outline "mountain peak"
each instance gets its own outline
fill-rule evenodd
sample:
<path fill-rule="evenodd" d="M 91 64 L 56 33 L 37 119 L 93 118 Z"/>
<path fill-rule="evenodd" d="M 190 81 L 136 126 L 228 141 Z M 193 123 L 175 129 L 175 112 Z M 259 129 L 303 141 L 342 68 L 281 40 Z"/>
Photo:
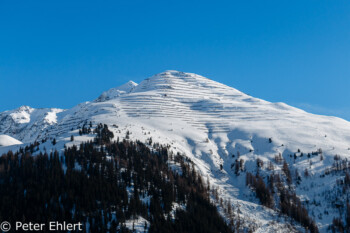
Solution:
<path fill-rule="evenodd" d="M 155 76 L 160 76 L 172 78 L 185 77 L 197 77 L 195 76 L 203 77 L 194 73 L 182 72 L 183 71 L 171 70 L 167 70 L 163 72 L 162 72 L 151 77 L 151 78 Z"/>
<path fill-rule="evenodd" d="M 16 109 L 14 110 L 16 111 L 28 111 L 29 112 L 35 110 L 33 108 L 29 106 L 24 105 Z"/>
<path fill-rule="evenodd" d="M 8 111 L 7 112 L 11 118 L 12 118 L 14 122 L 19 123 L 28 123 L 30 120 L 30 115 L 35 109 L 25 105 L 16 109 Z"/>
<path fill-rule="evenodd" d="M 168 75 L 177 76 L 181 76 L 185 74 L 189 74 L 190 73 L 181 72 L 183 71 L 171 70 L 167 70 L 158 74 L 159 75 Z"/>
<path fill-rule="evenodd" d="M 138 84 L 130 80 L 126 83 L 120 86 L 113 88 L 109 89 L 109 90 L 102 93 L 96 100 L 96 102 L 101 102 L 116 98 L 124 94 L 130 93 Z"/>
<path fill-rule="evenodd" d="M 173 70 L 166 70 L 166 71 L 156 74 L 146 79 L 139 84 L 132 92 L 139 92 L 152 91 L 157 90 L 161 92 L 167 92 L 170 90 L 176 90 L 179 94 L 186 90 L 194 95 L 201 95 L 205 91 L 220 93 L 228 91 L 233 92 L 239 94 L 243 94 L 235 89 L 202 76 L 194 73 L 190 73 Z"/>
<path fill-rule="evenodd" d="M 233 91 L 239 93 L 235 89 L 202 76 L 194 73 L 190 73 L 174 70 L 166 70 L 166 71 L 156 74 L 144 80 L 139 84 L 132 81 L 128 81 L 128 82 L 118 87 L 112 88 L 107 91 L 103 92 L 94 102 L 102 102 L 117 98 L 123 95 L 131 93 L 158 90 L 162 92 L 168 92 L 169 89 L 177 90 L 181 91 L 185 89 L 192 89 L 191 93 L 192 92 L 198 92 L 198 89 L 205 89 L 216 92 L 220 92 L 224 90 L 228 90 Z"/>
<path fill-rule="evenodd" d="M 129 81 L 126 83 L 120 86 L 115 88 L 116 89 L 122 91 L 130 92 L 134 87 L 138 85 L 138 84 L 130 80 L 131 81 Z"/>

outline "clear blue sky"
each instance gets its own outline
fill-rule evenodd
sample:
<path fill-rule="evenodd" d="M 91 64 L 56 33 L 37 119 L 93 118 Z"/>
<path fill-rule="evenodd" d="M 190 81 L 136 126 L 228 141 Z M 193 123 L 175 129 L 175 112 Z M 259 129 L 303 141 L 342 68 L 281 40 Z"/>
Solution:
<path fill-rule="evenodd" d="M 317 113 L 340 116 L 350 121 L 350 0 L 325 1 L 321 0 L 269 1 L 254 0 L 248 1 L 191 1 L 187 0 L 167 1 L 77 1 L 35 1 L 17 1 L 0 1 L 0 111 L 16 108 L 22 105 L 29 105 L 33 107 L 52 107 L 69 108 L 81 102 L 94 99 L 103 91 L 122 84 L 129 80 L 140 82 L 145 78 L 168 69 L 197 73 L 236 88 L 253 96 L 276 102 L 284 102 Z"/>

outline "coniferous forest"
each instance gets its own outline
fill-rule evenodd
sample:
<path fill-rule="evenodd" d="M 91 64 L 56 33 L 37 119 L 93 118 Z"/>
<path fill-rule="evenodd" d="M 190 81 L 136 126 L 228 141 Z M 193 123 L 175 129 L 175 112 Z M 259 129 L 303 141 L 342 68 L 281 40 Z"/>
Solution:
<path fill-rule="evenodd" d="M 75 223 L 79 222 L 83 223 L 83 232 L 133 232 L 134 228 L 126 228 L 126 221 L 140 217 L 146 220 L 144 226 L 144 232 L 234 232 L 234 226 L 228 225 L 218 212 L 216 206 L 211 203 L 209 198 L 210 192 L 208 185 L 195 170 L 193 164 L 180 155 L 173 155 L 163 146 L 152 148 L 138 141 L 133 142 L 128 140 L 118 141 L 111 141 L 113 134 L 106 125 L 98 125 L 95 130 L 96 136 L 95 140 L 67 148 L 62 152 L 41 153 L 34 156 L 31 149 L 24 150 L 14 153 L 10 151 L 0 157 L 0 222 L 9 221 L 12 225 L 15 221 L 45 223 L 52 221 Z M 175 203 L 179 208 L 174 208 Z"/>

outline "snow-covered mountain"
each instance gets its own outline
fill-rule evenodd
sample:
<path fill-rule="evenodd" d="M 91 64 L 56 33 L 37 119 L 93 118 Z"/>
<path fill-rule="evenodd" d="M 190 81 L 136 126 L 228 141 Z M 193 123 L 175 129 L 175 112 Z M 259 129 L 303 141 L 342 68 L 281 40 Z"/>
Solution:
<path fill-rule="evenodd" d="M 57 123 L 57 114 L 64 110 L 54 108 L 35 109 L 28 106 L 22 106 L 14 110 L 7 111 L 0 113 L 0 130 L 1 134 L 6 134 L 11 136 L 21 141 L 26 142 L 31 142 L 42 136 L 42 134 L 47 127 Z"/>
<path fill-rule="evenodd" d="M 258 232 L 280 230 L 287 221 L 281 218 L 277 210 L 263 207 L 246 183 L 245 176 L 247 172 L 256 173 L 258 169 L 256 165 L 257 158 L 265 163 L 259 171 L 265 178 L 272 173 L 282 173 L 282 164 L 276 163 L 276 155 L 284 158 L 293 174 L 304 174 L 307 169 L 307 175 L 301 177 L 299 183 L 290 186 L 305 205 L 311 217 L 315 219 L 321 231 L 325 231 L 335 217 L 339 217 L 339 208 L 334 205 L 334 201 L 344 201 L 347 196 L 333 193 L 339 188 L 337 180 L 343 179 L 344 173 L 338 173 L 325 176 L 325 171 L 333 168 L 335 154 L 341 160 L 350 158 L 350 122 L 334 117 L 315 115 L 282 103 L 273 103 L 252 97 L 232 88 L 196 74 L 173 71 L 166 71 L 144 80 L 138 85 L 131 81 L 119 87 L 111 89 L 103 93 L 95 101 L 82 103 L 68 110 L 52 108 L 46 109 L 34 109 L 26 106 L 10 111 L 0 113 L 0 134 L 4 134 L 26 143 L 47 139 L 57 139 L 57 144 L 53 146 L 49 141 L 40 145 L 40 148 L 63 149 L 63 144 L 67 146 L 91 139 L 90 135 L 79 135 L 77 127 L 87 125 L 90 121 L 94 124 L 101 123 L 108 124 L 116 137 L 136 139 L 146 142 L 168 144 L 173 151 L 183 153 L 194 162 L 204 177 L 208 177 L 212 186 L 218 187 L 220 196 L 238 206 L 242 217 L 247 222 L 254 223 Z M 244 166 L 238 175 L 234 170 L 238 159 L 243 161 Z M 4 152 L 10 148 L 2 146 L 0 152 Z M 274 164 L 273 172 L 267 165 Z M 75 138 L 74 142 L 69 141 L 72 134 Z M 11 146 L 11 150 L 17 147 Z"/>

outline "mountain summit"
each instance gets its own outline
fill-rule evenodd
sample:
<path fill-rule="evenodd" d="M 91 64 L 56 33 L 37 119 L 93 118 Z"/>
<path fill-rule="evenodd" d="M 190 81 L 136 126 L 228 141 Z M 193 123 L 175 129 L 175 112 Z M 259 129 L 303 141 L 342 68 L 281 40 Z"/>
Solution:
<path fill-rule="evenodd" d="M 109 90 L 104 92 L 100 95 L 96 101 L 99 102 L 105 101 L 108 100 L 119 97 L 121 95 L 129 93 L 137 86 L 137 83 L 136 83 L 132 81 L 128 81 L 128 82 L 118 87 L 109 89 Z"/>
<path fill-rule="evenodd" d="M 25 143 L 47 139 L 58 140 L 54 147 L 49 141 L 39 146 L 47 148 L 62 149 L 64 145 L 68 146 L 92 139 L 90 135 L 79 135 L 79 130 L 89 124 L 107 124 L 112 130 L 116 138 L 138 140 L 149 144 L 156 143 L 167 145 L 175 153 L 181 153 L 196 164 L 196 168 L 203 176 L 207 177 L 212 186 L 218 187 L 221 196 L 234 202 L 238 205 L 244 219 L 248 222 L 254 222 L 258 228 L 273 231 L 272 223 L 280 214 L 275 210 L 281 207 L 277 203 L 273 209 L 262 208 L 256 196 L 252 195 L 251 190 L 246 184 L 246 178 L 251 174 L 262 174 L 265 180 L 272 175 L 280 174 L 282 181 L 287 173 L 291 175 L 286 185 L 302 199 L 321 229 L 326 229 L 338 213 L 332 202 L 340 201 L 333 194 L 338 188 L 336 178 L 328 179 L 325 174 L 333 171 L 334 162 L 350 159 L 350 122 L 334 117 L 315 115 L 282 103 L 273 103 L 249 96 L 235 89 L 196 74 L 170 70 L 157 74 L 137 84 L 131 81 L 119 87 L 111 89 L 101 94 L 95 101 L 82 103 L 68 110 L 52 109 L 34 109 L 27 107 L 0 113 L 0 134 L 5 134 Z M 337 173 L 339 179 L 343 179 L 345 173 Z M 7 150 L 7 147 L 1 147 L 0 152 Z M 286 165 L 291 171 L 286 173 Z M 70 141 L 73 134 L 74 142 Z M 344 195 L 341 200 L 347 200 Z"/>

